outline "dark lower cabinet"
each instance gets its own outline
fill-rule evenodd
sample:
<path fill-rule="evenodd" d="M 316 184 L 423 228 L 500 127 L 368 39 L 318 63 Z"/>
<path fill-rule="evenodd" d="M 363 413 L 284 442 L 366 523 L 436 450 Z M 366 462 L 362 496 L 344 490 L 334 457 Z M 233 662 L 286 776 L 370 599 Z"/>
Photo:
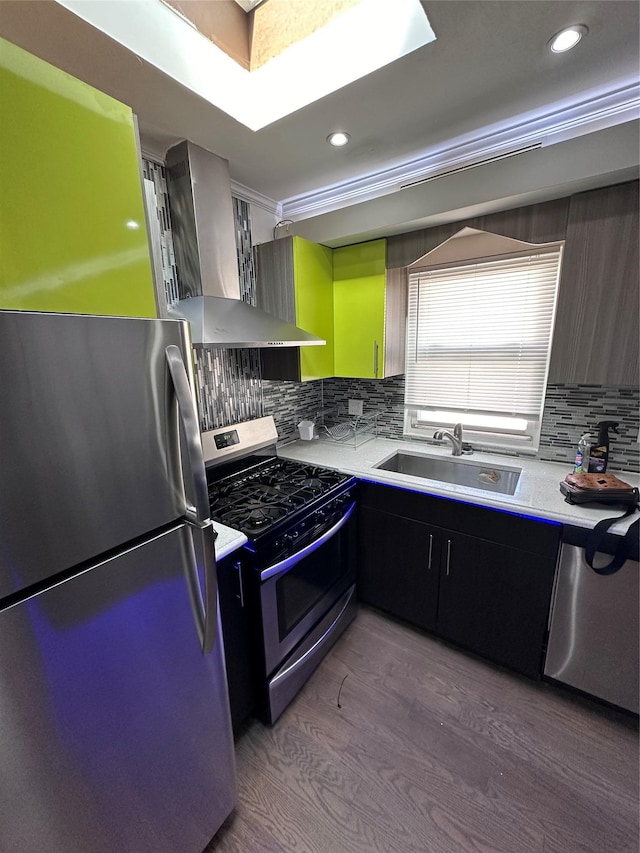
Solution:
<path fill-rule="evenodd" d="M 438 600 L 440 549 L 440 537 L 437 530 L 423 523 L 374 509 L 368 509 L 361 517 L 358 556 L 359 564 L 364 568 L 359 573 L 357 587 L 359 599 L 429 631 L 435 631 Z"/>
<path fill-rule="evenodd" d="M 359 516 L 359 564 L 358 591 L 361 600 L 481 655 L 533 678 L 540 676 L 561 529 L 560 525 L 386 486 L 363 483 L 360 489 Z"/>
<path fill-rule="evenodd" d="M 252 655 L 251 626 L 242 592 L 242 568 L 241 551 L 237 551 L 219 561 L 217 565 L 218 575 L 218 590 L 225 656 L 231 715 L 234 734 L 238 733 L 243 724 L 253 713 L 256 701 L 254 660 Z"/>
<path fill-rule="evenodd" d="M 529 676 L 538 677 L 542 670 L 542 657 L 556 560 L 545 560 L 536 554 L 457 533 L 444 531 L 443 536 L 443 563 L 441 570 L 437 631 L 440 636 Z"/>

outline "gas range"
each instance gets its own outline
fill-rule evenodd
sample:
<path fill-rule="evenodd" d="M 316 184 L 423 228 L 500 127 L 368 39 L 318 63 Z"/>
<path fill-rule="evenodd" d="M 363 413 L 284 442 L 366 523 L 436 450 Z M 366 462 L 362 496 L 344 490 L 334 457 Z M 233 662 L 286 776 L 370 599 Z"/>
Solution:
<path fill-rule="evenodd" d="M 338 510 L 342 502 L 335 499 L 355 486 L 355 479 L 340 472 L 276 456 L 277 431 L 272 417 L 264 417 L 203 433 L 202 440 L 206 466 L 211 516 L 213 520 L 243 532 L 252 543 L 278 540 L 282 545 L 282 534 L 285 530 L 289 537 L 306 533 L 315 524 L 322 524 L 326 513 L 320 510 L 329 504 L 333 511 Z"/>
<path fill-rule="evenodd" d="M 241 531 L 248 538 L 235 565 L 238 575 L 240 607 L 247 608 L 249 622 L 253 626 L 260 712 L 266 721 L 273 724 L 356 614 L 356 527 L 355 478 L 336 471 L 277 457 L 276 450 L 277 431 L 272 417 L 265 417 L 202 433 L 202 444 L 206 464 L 211 517 L 220 523 Z"/>
<path fill-rule="evenodd" d="M 319 499 L 330 497 L 353 479 L 339 472 L 276 457 L 252 464 L 217 480 L 209 473 L 209 498 L 212 518 L 222 524 L 239 530 L 252 540 L 282 525 L 289 526 L 303 513 L 311 512 Z"/>

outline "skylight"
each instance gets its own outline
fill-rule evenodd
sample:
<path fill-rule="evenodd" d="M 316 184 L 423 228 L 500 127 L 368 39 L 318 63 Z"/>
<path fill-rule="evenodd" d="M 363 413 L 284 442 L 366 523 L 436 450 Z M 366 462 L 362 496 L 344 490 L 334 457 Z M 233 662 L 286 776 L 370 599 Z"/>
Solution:
<path fill-rule="evenodd" d="M 290 45 L 252 73 L 241 67 L 223 51 L 160 0 L 129 0 L 125 2 L 86 2 L 82 0 L 57 0 L 60 4 L 140 57 L 252 130 L 258 130 L 433 41 L 435 36 L 419 0 L 361 0 L 300 41 Z M 328 56 L 341 58 L 339 62 L 327 62 Z"/>

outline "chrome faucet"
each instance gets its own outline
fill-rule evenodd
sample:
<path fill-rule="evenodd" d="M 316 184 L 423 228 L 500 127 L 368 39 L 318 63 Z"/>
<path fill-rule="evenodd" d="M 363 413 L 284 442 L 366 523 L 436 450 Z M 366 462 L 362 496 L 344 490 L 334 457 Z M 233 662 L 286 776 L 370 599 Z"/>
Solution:
<path fill-rule="evenodd" d="M 453 432 L 446 430 L 437 430 L 434 434 L 433 438 L 437 440 L 450 439 L 452 446 L 452 456 L 458 456 L 462 455 L 462 430 L 463 428 L 461 423 L 457 423 L 454 427 Z"/>

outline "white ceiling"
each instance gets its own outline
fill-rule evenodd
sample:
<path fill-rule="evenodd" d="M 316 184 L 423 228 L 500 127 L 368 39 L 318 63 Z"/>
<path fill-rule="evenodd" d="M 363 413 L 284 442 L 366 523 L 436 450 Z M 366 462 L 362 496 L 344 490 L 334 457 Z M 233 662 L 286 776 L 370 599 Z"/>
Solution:
<path fill-rule="evenodd" d="M 640 146 L 638 133 L 640 60 L 639 4 L 636 0 L 584 2 L 569 0 L 426 0 L 422 3 L 436 36 L 436 41 L 254 133 L 52 0 L 0 0 L 0 35 L 130 105 L 138 117 L 144 151 L 161 157 L 169 146 L 185 137 L 229 160 L 232 180 L 250 189 L 247 196 L 295 222 L 294 232 L 333 246 L 528 203 L 637 177 Z M 538 149 L 406 189 L 401 184 L 505 151 L 541 143 Z M 545 45 L 554 33 L 573 22 L 587 24 L 590 33 L 574 51 L 553 56 Z M 345 149 L 332 149 L 324 140 L 335 128 L 349 131 L 352 140 Z"/>

